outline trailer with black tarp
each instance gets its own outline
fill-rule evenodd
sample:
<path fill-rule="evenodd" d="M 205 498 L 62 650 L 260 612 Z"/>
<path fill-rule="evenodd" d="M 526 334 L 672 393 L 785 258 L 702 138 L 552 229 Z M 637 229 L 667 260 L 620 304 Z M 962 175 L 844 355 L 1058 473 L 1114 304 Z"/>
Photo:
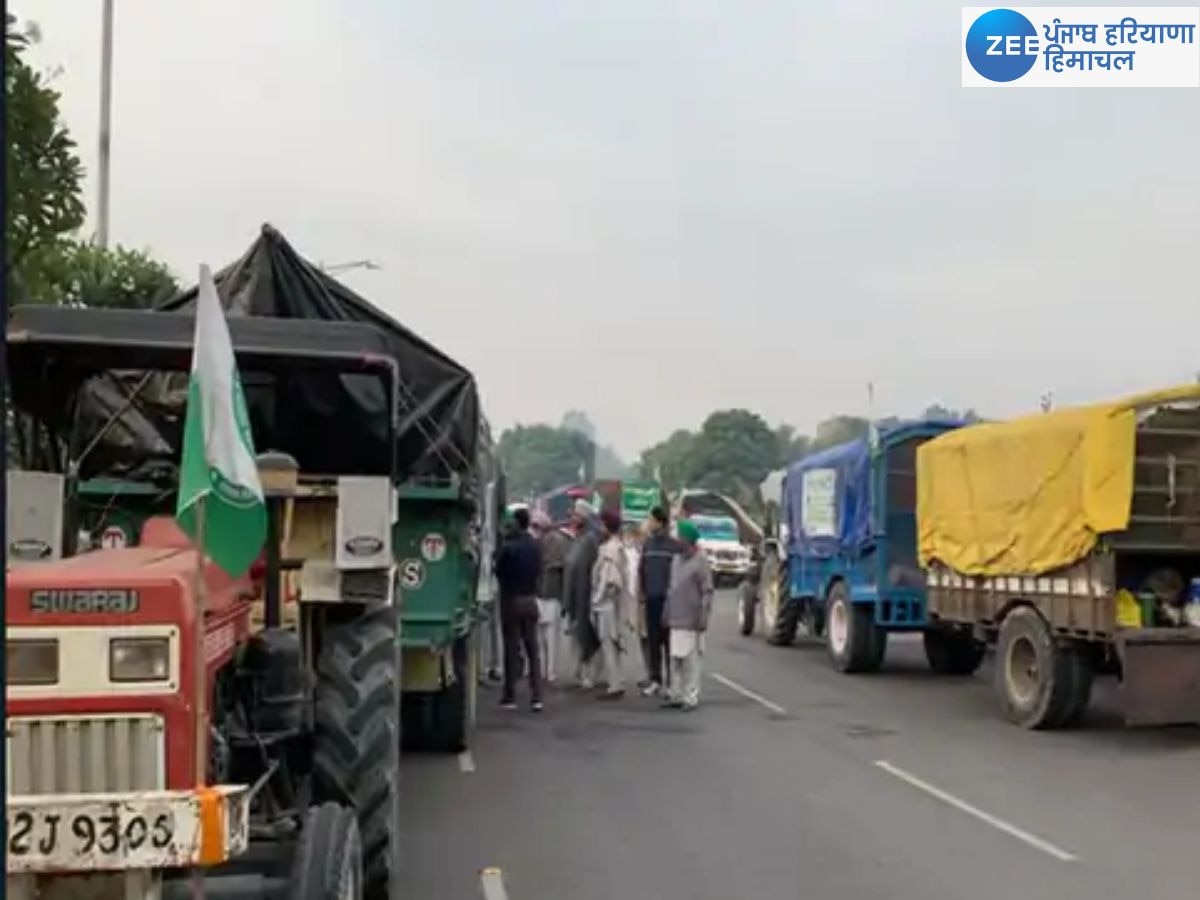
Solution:
<path fill-rule="evenodd" d="M 395 461 L 397 510 L 394 538 L 403 608 L 405 739 L 409 747 L 462 749 L 473 721 L 481 529 L 495 467 L 474 375 L 455 360 L 299 255 L 276 229 L 266 224 L 246 253 L 215 275 L 219 296 L 233 333 L 252 333 L 258 321 L 291 320 L 296 328 L 335 342 L 341 324 L 372 325 L 378 335 L 376 353 L 393 361 L 398 374 L 396 398 L 390 401 L 376 380 L 349 373 L 318 377 L 301 371 L 282 379 L 246 371 L 244 384 L 253 431 L 260 449 L 283 449 L 297 460 L 303 473 L 362 471 L 385 453 Z M 56 468 L 72 478 L 78 514 L 66 539 L 97 542 L 120 529 L 124 540 L 136 540 L 137 522 L 154 512 L 173 508 L 187 385 L 186 373 L 114 368 L 94 372 L 66 390 L 59 371 L 72 365 L 69 353 L 44 360 L 30 347 L 19 364 L 41 368 L 42 395 L 19 397 L 21 450 L 28 468 Z M 194 287 L 163 304 L 158 311 L 164 318 L 190 311 L 197 295 Z M 87 310 L 50 310 L 64 315 L 56 327 L 87 330 Z M 396 426 L 390 436 L 382 427 L 389 401 L 395 403 Z M 128 328 L 155 317 L 129 313 Z M 154 340 L 131 329 L 124 340 Z"/>

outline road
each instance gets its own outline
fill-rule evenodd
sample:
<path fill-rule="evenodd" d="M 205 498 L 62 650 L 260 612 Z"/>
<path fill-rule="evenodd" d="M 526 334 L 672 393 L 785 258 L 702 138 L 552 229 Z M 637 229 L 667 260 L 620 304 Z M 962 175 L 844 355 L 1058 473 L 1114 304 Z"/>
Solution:
<path fill-rule="evenodd" d="M 496 691 L 483 692 L 479 736 L 472 753 L 461 758 L 405 757 L 404 896 L 463 900 L 791 900 L 1075 900 L 1194 900 L 1200 893 L 1200 729 L 1123 729 L 1101 694 L 1080 731 L 1025 733 L 999 719 L 987 668 L 971 679 L 947 679 L 929 674 L 918 641 L 892 641 L 883 673 L 849 677 L 832 672 L 816 643 L 780 649 L 736 634 L 732 593 L 721 593 L 710 634 L 702 708 L 692 713 L 670 711 L 637 696 L 610 705 L 562 688 L 551 693 L 543 716 L 498 710 Z"/>

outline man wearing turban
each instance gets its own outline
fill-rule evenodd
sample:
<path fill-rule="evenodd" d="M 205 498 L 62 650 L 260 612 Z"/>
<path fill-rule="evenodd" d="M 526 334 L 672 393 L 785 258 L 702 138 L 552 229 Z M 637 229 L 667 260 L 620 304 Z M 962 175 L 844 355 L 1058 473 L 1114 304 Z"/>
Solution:
<path fill-rule="evenodd" d="M 699 702 L 701 678 L 701 662 L 714 593 L 713 579 L 705 555 L 697 549 L 701 533 L 692 521 L 683 518 L 678 525 L 678 535 L 683 551 L 672 560 L 670 583 L 665 610 L 666 625 L 669 629 L 669 649 L 671 670 L 670 689 L 666 705 L 677 709 L 694 710 Z"/>

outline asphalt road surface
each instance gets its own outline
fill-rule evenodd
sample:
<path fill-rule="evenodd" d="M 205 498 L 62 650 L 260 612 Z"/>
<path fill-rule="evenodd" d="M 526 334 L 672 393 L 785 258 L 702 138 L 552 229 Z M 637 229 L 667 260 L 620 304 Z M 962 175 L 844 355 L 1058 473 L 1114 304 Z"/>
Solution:
<path fill-rule="evenodd" d="M 928 670 L 918 641 L 892 640 L 883 672 L 865 677 L 836 674 L 815 642 L 780 649 L 736 634 L 733 594 L 721 593 L 708 644 L 702 706 L 694 712 L 663 711 L 656 702 L 631 695 L 615 705 L 563 688 L 550 691 L 545 714 L 500 711 L 497 690 L 483 691 L 477 745 L 461 758 L 405 756 L 404 897 L 449 900 L 878 900 L 1194 900 L 1200 896 L 1200 729 L 1130 730 L 1120 726 L 1101 689 L 1081 730 L 1030 734 L 999 719 L 988 666 L 969 680 L 934 676 Z"/>

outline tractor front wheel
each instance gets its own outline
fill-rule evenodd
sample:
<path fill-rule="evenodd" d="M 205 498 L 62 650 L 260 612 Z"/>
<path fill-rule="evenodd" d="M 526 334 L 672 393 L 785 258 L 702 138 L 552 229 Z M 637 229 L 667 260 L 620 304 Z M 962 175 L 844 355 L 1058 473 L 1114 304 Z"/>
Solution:
<path fill-rule="evenodd" d="M 308 809 L 294 857 L 287 896 L 290 900 L 360 900 L 363 896 L 363 871 L 362 846 L 354 811 L 334 803 L 326 803 Z"/>

